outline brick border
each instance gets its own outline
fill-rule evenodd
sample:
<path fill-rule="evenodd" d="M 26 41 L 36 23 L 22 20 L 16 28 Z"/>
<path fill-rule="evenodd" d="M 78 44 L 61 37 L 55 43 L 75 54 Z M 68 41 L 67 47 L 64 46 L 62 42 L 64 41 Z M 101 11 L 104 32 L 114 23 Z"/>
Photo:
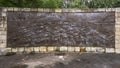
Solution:
<path fill-rule="evenodd" d="M 0 23 L 0 39 L 1 37 L 0 44 L 0 55 L 4 55 L 4 52 L 11 52 L 24 53 L 22 52 L 28 53 L 33 52 L 37 53 L 42 52 L 56 52 L 54 51 L 58 52 L 56 51 L 61 52 L 86 52 L 101 53 L 120 53 L 120 8 L 108 8 L 92 9 L 85 10 L 83 9 L 52 9 L 36 8 L 32 9 L 34 8 L 2 8 L 2 12 L 1 13 L 2 17 Z M 70 46 L 59 46 L 61 47 L 57 46 L 59 47 L 55 46 L 48 46 L 32 47 L 20 47 L 12 48 L 12 47 L 10 48 L 6 46 L 7 44 L 7 18 L 6 14 L 7 16 L 7 11 L 31 11 L 46 12 L 60 12 L 58 13 L 65 12 L 115 12 L 115 48 L 111 48 L 95 47 L 84 47 L 74 46 L 76 47 Z"/>

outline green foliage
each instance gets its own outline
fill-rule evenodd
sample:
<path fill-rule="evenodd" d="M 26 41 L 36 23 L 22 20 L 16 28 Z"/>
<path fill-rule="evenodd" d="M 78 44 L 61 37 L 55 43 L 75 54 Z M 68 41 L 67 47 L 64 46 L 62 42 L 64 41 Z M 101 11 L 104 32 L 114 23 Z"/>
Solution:
<path fill-rule="evenodd" d="M 87 0 L 75 0 L 69 4 L 71 6 L 68 8 L 88 8 L 87 4 L 86 6 Z"/>
<path fill-rule="evenodd" d="M 59 5 L 60 1 L 61 0 L 44 0 L 44 8 L 59 8 L 60 7 L 60 3 Z"/>
<path fill-rule="evenodd" d="M 74 1 L 70 3 L 70 7 L 68 8 L 107 8 L 120 7 L 120 0 L 74 0 Z"/>
<path fill-rule="evenodd" d="M 116 7 L 113 5 L 118 5 L 120 4 L 119 1 L 120 3 L 120 0 L 93 0 L 88 4 L 89 8 L 109 8 Z M 117 4 L 118 2 L 119 4 Z M 120 7 L 120 6 L 117 6 L 119 7 Z"/>
<path fill-rule="evenodd" d="M 0 0 L 0 6 L 3 7 L 21 7 L 36 8 L 65 8 L 64 3 L 65 5 L 65 1 L 69 1 L 69 4 L 67 4 L 67 8 L 107 8 L 120 7 L 120 0 Z"/>
<path fill-rule="evenodd" d="M 0 6 L 3 7 L 22 7 L 35 8 L 61 8 L 62 4 L 62 0 L 0 0 Z"/>

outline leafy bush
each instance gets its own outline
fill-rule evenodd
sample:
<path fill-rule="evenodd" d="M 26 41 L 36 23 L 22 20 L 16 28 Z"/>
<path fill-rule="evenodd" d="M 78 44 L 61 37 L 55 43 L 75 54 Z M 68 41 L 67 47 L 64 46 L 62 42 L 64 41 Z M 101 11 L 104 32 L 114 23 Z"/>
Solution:
<path fill-rule="evenodd" d="M 116 7 L 120 7 L 120 0 L 4 0 L 0 0 L 0 6 L 3 7 L 21 7 L 36 8 L 109 8 Z M 67 1 L 68 3 L 65 2 Z"/>

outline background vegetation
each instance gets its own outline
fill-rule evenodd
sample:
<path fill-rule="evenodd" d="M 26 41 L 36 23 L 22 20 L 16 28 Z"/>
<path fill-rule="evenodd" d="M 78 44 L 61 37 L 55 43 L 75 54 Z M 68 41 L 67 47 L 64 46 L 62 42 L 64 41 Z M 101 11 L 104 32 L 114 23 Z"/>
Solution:
<path fill-rule="evenodd" d="M 0 7 L 22 7 L 22 8 L 26 7 L 31 8 L 109 8 L 120 7 L 120 0 L 0 0 Z"/>

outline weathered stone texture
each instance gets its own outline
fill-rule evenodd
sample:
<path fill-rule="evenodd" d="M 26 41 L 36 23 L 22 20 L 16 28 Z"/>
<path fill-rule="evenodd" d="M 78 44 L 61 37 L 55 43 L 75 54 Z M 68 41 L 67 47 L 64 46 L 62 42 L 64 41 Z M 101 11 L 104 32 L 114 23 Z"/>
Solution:
<path fill-rule="evenodd" d="M 8 51 L 7 48 L 1 48 L 0 46 L 0 55 L 6 55 Z"/>
<path fill-rule="evenodd" d="M 113 48 L 106 48 L 106 53 L 115 53 L 115 49 Z"/>
<path fill-rule="evenodd" d="M 80 52 L 80 47 L 75 47 L 75 52 Z"/>
<path fill-rule="evenodd" d="M 43 46 L 40 47 L 40 52 L 46 52 L 47 51 L 47 47 Z"/>
<path fill-rule="evenodd" d="M 13 8 L 7 8 L 7 11 L 13 11 L 15 9 Z"/>
<path fill-rule="evenodd" d="M 116 11 L 115 17 L 116 15 L 115 21 L 116 19 L 116 26 L 115 24 L 116 29 L 115 36 L 115 47 L 116 51 L 115 49 L 116 53 L 120 53 L 120 9 L 118 8 L 116 8 L 116 9 L 115 13 Z"/>
<path fill-rule="evenodd" d="M 120 12 L 120 8 L 114 8 L 116 9 L 115 12 Z"/>
<path fill-rule="evenodd" d="M 11 50 L 13 49 L 11 48 L 5 48 L 7 49 L 7 52 L 13 52 Z"/>
<path fill-rule="evenodd" d="M 19 50 L 16 48 L 12 48 L 11 51 L 13 52 L 17 52 Z"/>
<path fill-rule="evenodd" d="M 7 44 L 6 40 L 7 34 L 6 29 L 7 25 L 6 27 L 7 23 L 4 23 L 8 20 L 5 19 L 6 15 L 6 11 L 8 10 L 1 8 L 0 9 L 0 55 L 5 55 L 8 51 L 8 49 L 6 47 L 6 42 Z"/>
<path fill-rule="evenodd" d="M 86 52 L 92 52 L 97 53 L 101 53 L 105 52 L 105 49 L 101 47 L 86 47 Z"/>
<path fill-rule="evenodd" d="M 39 13 L 40 12 L 43 12 L 43 8 L 38 8 Z"/>
<path fill-rule="evenodd" d="M 25 47 L 24 49 L 26 50 L 23 50 L 27 53 L 33 52 L 34 51 L 33 47 Z"/>
<path fill-rule="evenodd" d="M 7 18 L 8 22 L 8 39 L 7 37 L 8 42 L 8 46 L 44 46 L 42 45 L 49 46 L 67 46 L 65 45 L 72 46 L 99 46 L 114 47 L 114 36 L 115 26 L 114 13 L 93 13 L 75 13 L 77 12 L 71 13 L 50 13 L 32 12 L 8 12 Z M 47 10 L 46 8 L 45 11 Z M 94 42 L 95 41 L 97 42 Z"/>
<path fill-rule="evenodd" d="M 92 24 L 92 23 L 90 24 L 86 23 L 86 28 L 90 26 L 91 27 L 93 27 L 93 29 L 97 29 L 97 31 L 109 33 L 105 35 L 107 36 L 108 38 L 108 36 L 111 31 L 108 31 L 110 30 L 115 30 L 113 31 L 115 35 L 114 38 L 115 38 L 114 41 L 115 45 L 113 44 L 110 46 L 115 46 L 115 51 L 114 48 L 104 48 L 106 49 L 97 47 L 95 48 L 96 47 L 91 48 L 93 47 L 73 47 L 75 46 L 71 47 L 70 46 L 68 47 L 66 46 L 58 47 L 59 52 L 60 51 L 81 52 L 86 52 L 84 51 L 91 52 L 99 52 L 104 53 L 102 52 L 111 53 L 117 52 L 115 53 L 120 53 L 120 8 L 116 8 L 114 9 L 110 8 L 106 9 L 98 9 L 88 10 L 72 9 L 48 9 L 38 8 L 34 9 L 26 8 L 8 8 L 6 9 L 0 8 L 0 55 L 4 55 L 8 52 L 25 52 L 23 51 L 30 52 L 35 51 L 36 53 L 41 52 L 45 52 L 49 51 L 50 52 L 58 49 L 55 48 L 57 47 L 47 47 L 42 44 L 44 46 L 36 47 L 28 47 L 24 48 L 26 47 L 10 48 L 6 48 L 7 42 L 6 37 L 7 39 L 7 16 L 6 12 L 11 11 L 11 12 L 14 11 L 22 11 L 33 12 L 31 11 L 36 12 L 36 11 L 40 12 L 44 12 L 48 13 L 51 12 L 55 13 L 56 11 L 56 13 L 69 12 L 112 12 L 114 13 L 115 11 L 115 23 L 113 24 L 109 24 L 111 23 L 107 24 L 108 23 L 101 24 Z M 30 22 L 28 22 L 26 17 L 24 17 L 24 15 L 21 15 L 22 17 L 19 18 L 21 22 L 22 21 L 26 19 L 27 20 L 23 22 L 27 22 L 26 21 L 29 23 Z M 69 19 L 68 17 L 69 21 L 69 22 L 73 20 L 71 19 L 74 19 L 73 21 L 76 22 L 77 20 L 75 19 L 74 18 L 76 17 L 68 16 L 72 18 Z M 51 21 L 52 20 L 48 19 L 50 23 L 46 23 L 44 24 L 49 24 L 50 26 Z M 21 30 L 26 31 L 24 28 L 21 27 L 20 32 Z M 26 25 L 26 23 L 19 24 L 20 26 L 22 25 Z M 42 29 L 43 28 L 48 29 L 43 26 L 39 27 Z M 53 18 L 54 20 L 52 21 L 56 21 L 59 19 Z M 68 21 L 66 19 L 64 23 L 67 24 Z M 104 21 L 107 22 L 107 20 L 106 16 Z M 56 29 L 63 30 L 65 29 L 58 28 Z M 31 36 L 32 38 L 36 38 L 36 36 Z M 12 24 L 10 25 L 18 25 L 14 23 Z M 112 16 L 109 16 L 108 19 L 113 20 L 109 18 Z M 74 32 L 75 35 L 78 35 L 76 34 L 78 33 Z M 38 13 L 38 16 L 42 14 Z M 14 18 L 12 19 L 16 20 L 18 19 Z M 36 27 L 36 25 L 31 26 L 34 27 Z M 108 26 L 110 26 L 110 29 L 108 29 Z M 49 35 L 45 34 L 43 35 L 47 36 Z M 40 26 L 38 23 L 37 26 Z M 53 25 L 57 25 L 55 24 L 53 23 Z M 36 28 L 34 29 L 38 29 L 40 28 Z M 106 32 L 105 30 L 109 30 Z M 20 37 L 19 35 L 18 33 L 18 37 Z M 23 39 L 24 41 L 27 39 Z M 32 41 L 36 41 L 34 40 L 36 39 L 32 40 Z M 53 42 L 56 42 L 54 41 L 50 40 Z M 27 44 L 24 46 L 28 46 Z M 37 20 L 37 17 L 33 17 L 36 18 Z M 74 27 L 74 24 L 72 24 L 73 26 Z M 30 43 L 33 44 L 34 46 L 34 43 Z M 46 18 L 45 22 L 47 20 Z M 44 22 L 45 21 L 41 22 L 44 23 Z M 81 24 L 84 25 L 84 23 Z M 77 29 L 75 28 L 73 28 L 73 29 Z M 28 32 L 30 32 L 29 29 Z M 66 39 L 67 41 L 69 40 L 67 39 Z M 111 41 L 112 40 L 108 41 L 111 42 Z M 27 40 L 29 39 L 28 37 Z M 59 41 L 61 40 L 60 38 Z M 46 14 L 45 16 L 47 16 Z M 31 17 L 30 19 L 32 19 Z M 84 21 L 86 21 L 85 19 Z M 19 21 L 18 23 L 20 23 Z M 72 27 L 71 29 L 72 31 Z M 92 34 L 94 34 L 93 32 Z M 30 35 L 29 33 L 28 35 Z M 57 35 L 56 33 L 55 35 Z M 84 33 L 83 35 L 85 35 Z M 46 42 L 48 42 L 47 40 Z M 51 42 L 50 44 L 52 44 Z M 56 45 L 58 45 L 57 43 Z M 23 17 L 25 18 L 22 18 Z M 113 27 L 115 28 L 112 28 Z M 13 29 L 14 31 L 14 28 Z M 103 30 L 100 30 L 101 29 Z"/>
<path fill-rule="evenodd" d="M 116 12 L 116 18 L 120 19 L 120 12 Z"/>
<path fill-rule="evenodd" d="M 62 9 L 55 9 L 55 12 L 62 12 Z"/>
<path fill-rule="evenodd" d="M 62 46 L 64 47 L 59 47 L 59 50 L 62 51 L 68 51 L 68 47 Z"/>
<path fill-rule="evenodd" d="M 120 44 L 120 40 L 118 39 L 116 39 L 115 44 L 116 42 L 116 46 L 115 47 L 119 45 Z"/>
<path fill-rule="evenodd" d="M 75 50 L 75 48 L 73 47 L 66 47 L 68 48 L 68 52 L 74 52 Z"/>
<path fill-rule="evenodd" d="M 55 51 L 56 47 L 47 47 L 48 52 Z"/>
<path fill-rule="evenodd" d="M 38 47 L 34 47 L 34 52 L 39 53 L 40 52 L 40 48 Z"/>
<path fill-rule="evenodd" d="M 117 48 L 115 49 L 116 53 L 120 54 L 120 48 Z"/>

